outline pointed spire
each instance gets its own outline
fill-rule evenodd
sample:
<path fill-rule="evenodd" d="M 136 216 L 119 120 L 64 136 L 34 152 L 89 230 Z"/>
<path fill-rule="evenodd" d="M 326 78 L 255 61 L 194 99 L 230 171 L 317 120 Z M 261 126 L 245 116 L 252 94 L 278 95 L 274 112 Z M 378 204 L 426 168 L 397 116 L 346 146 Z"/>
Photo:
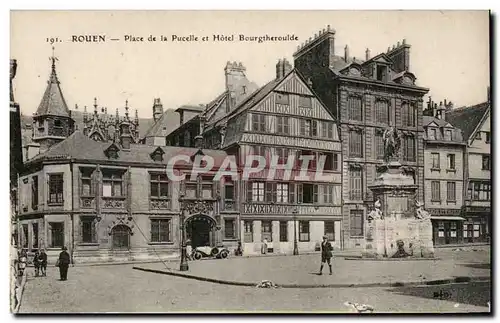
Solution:
<path fill-rule="evenodd" d="M 119 112 L 117 107 L 116 110 L 116 116 L 115 123 L 118 127 L 119 121 Z"/>
<path fill-rule="evenodd" d="M 94 101 L 94 115 L 97 115 L 98 113 L 97 107 L 98 107 L 97 103 L 97 99 L 95 96 Z"/>
<path fill-rule="evenodd" d="M 139 123 L 138 113 L 138 111 L 136 108 L 135 111 L 135 120 L 134 120 L 137 127 Z"/>
<path fill-rule="evenodd" d="M 126 121 L 127 121 L 131 120 L 129 118 L 129 113 L 128 100 L 126 100 L 125 105 L 125 117 Z"/>

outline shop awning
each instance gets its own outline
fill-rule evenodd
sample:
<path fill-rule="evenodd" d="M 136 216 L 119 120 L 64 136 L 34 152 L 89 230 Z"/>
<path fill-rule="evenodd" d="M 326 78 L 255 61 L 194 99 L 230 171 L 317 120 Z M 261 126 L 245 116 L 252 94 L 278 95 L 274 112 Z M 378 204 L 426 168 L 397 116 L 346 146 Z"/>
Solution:
<path fill-rule="evenodd" d="M 464 221 L 467 219 L 457 216 L 431 216 L 431 220 L 445 220 L 460 221 Z"/>

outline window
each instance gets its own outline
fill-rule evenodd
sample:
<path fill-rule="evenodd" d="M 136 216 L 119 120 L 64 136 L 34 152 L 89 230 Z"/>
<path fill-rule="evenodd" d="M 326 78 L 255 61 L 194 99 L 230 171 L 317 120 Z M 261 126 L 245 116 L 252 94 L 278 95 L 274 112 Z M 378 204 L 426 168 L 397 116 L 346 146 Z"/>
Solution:
<path fill-rule="evenodd" d="M 431 201 L 436 202 L 441 202 L 440 187 L 440 182 L 438 181 L 432 181 L 431 184 Z"/>
<path fill-rule="evenodd" d="M 300 167 L 302 167 L 306 168 L 310 170 L 314 170 L 316 169 L 317 161 L 317 155 L 315 152 L 308 150 L 301 150 L 303 151 L 299 151 L 298 162 L 301 162 Z M 312 159 L 311 157 L 307 158 L 308 159 L 301 157 L 304 156 L 312 156 Z"/>
<path fill-rule="evenodd" d="M 94 170 L 95 169 L 89 168 L 82 168 L 80 169 L 81 179 L 81 195 L 84 196 L 93 196 L 94 192 L 94 189 L 92 183 L 92 174 Z"/>
<path fill-rule="evenodd" d="M 349 175 L 349 199 L 352 200 L 361 200 L 363 199 L 362 178 L 362 170 L 360 169 L 351 169 Z"/>
<path fill-rule="evenodd" d="M 103 172 L 103 197 L 119 197 L 123 196 L 122 189 L 123 185 L 122 172 L 112 171 L 107 170 Z"/>
<path fill-rule="evenodd" d="M 333 170 L 336 171 L 340 171 L 340 159 L 339 161 L 340 154 L 338 153 L 333 153 Z"/>
<path fill-rule="evenodd" d="M 482 158 L 482 169 L 485 170 L 490 170 L 490 156 L 488 155 L 483 155 Z"/>
<path fill-rule="evenodd" d="M 384 100 L 376 100 L 375 105 L 375 121 L 379 123 L 385 124 L 389 124 L 390 116 L 390 111 L 388 102 Z"/>
<path fill-rule="evenodd" d="M 447 156 L 447 160 L 448 166 L 447 164 L 447 169 L 454 170 L 455 168 L 455 154 L 448 154 Z"/>
<path fill-rule="evenodd" d="M 334 124 L 331 122 L 322 122 L 321 125 L 321 129 L 322 129 L 321 133 L 321 137 L 326 138 L 333 139 L 333 130 Z"/>
<path fill-rule="evenodd" d="M 277 203 L 288 203 L 288 195 L 289 197 L 288 188 L 288 184 L 284 183 L 278 183 L 276 184 L 276 188 L 277 200 L 276 198 Z"/>
<path fill-rule="evenodd" d="M 289 118 L 284 116 L 278 116 L 277 119 L 277 133 L 280 134 L 289 134 Z"/>
<path fill-rule="evenodd" d="M 280 242 L 288 242 L 288 223 L 285 221 L 280 221 L 279 224 L 279 236 Z"/>
<path fill-rule="evenodd" d="M 332 185 L 323 185 L 322 189 L 323 191 L 323 203 L 328 204 L 333 204 L 334 202 L 333 194 L 334 188 L 334 186 Z"/>
<path fill-rule="evenodd" d="M 33 222 L 32 225 L 33 239 L 33 243 L 32 248 L 34 249 L 38 249 L 38 243 L 39 237 L 38 224 L 37 222 Z"/>
<path fill-rule="evenodd" d="M 265 115 L 259 114 L 252 114 L 252 130 L 258 132 L 264 132 L 266 131 L 265 122 Z"/>
<path fill-rule="evenodd" d="M 283 148 L 279 147 L 277 148 L 276 149 L 276 153 L 278 157 L 278 164 L 286 164 L 288 160 L 289 155 L 289 151 L 287 148 Z"/>
<path fill-rule="evenodd" d="M 310 204 L 317 203 L 318 203 L 318 185 L 314 184 L 298 184 L 298 203 Z"/>
<path fill-rule="evenodd" d="M 226 177 L 226 181 L 224 185 L 224 199 L 227 201 L 233 201 L 235 196 L 234 191 L 234 186 L 233 182 L 229 180 Z"/>
<path fill-rule="evenodd" d="M 447 182 L 447 201 L 450 202 L 455 202 L 456 200 L 456 183 L 454 182 Z"/>
<path fill-rule="evenodd" d="M 312 106 L 312 98 L 308 96 L 299 96 L 299 107 L 311 108 Z"/>
<path fill-rule="evenodd" d="M 363 210 L 350 210 L 350 236 L 353 237 L 359 237 L 363 236 Z"/>
<path fill-rule="evenodd" d="M 62 222 L 50 222 L 49 225 L 49 232 L 50 236 L 49 243 L 50 241 L 49 247 L 52 248 L 62 248 L 64 245 L 64 223 Z"/>
<path fill-rule="evenodd" d="M 362 135 L 361 131 L 353 130 L 351 130 L 349 134 L 349 156 L 352 157 L 363 157 L 362 140 Z"/>
<path fill-rule="evenodd" d="M 248 201 L 257 202 L 264 202 L 264 183 L 262 182 L 255 182 L 251 183 L 248 184 L 251 184 L 251 188 L 250 193 L 251 191 L 250 200 Z"/>
<path fill-rule="evenodd" d="M 61 120 L 54 120 L 54 127 L 62 127 L 62 125 Z"/>
<path fill-rule="evenodd" d="M 313 120 L 311 122 L 311 136 L 316 137 L 318 136 L 318 125 L 317 121 Z"/>
<path fill-rule="evenodd" d="M 63 202 L 63 174 L 53 174 L 49 175 L 49 204 L 62 204 Z"/>
<path fill-rule="evenodd" d="M 245 220 L 244 223 L 244 241 L 245 243 L 249 243 L 253 242 L 253 221 Z"/>
<path fill-rule="evenodd" d="M 489 144 L 491 139 L 490 136 L 490 132 L 485 132 L 485 138 L 486 136 L 485 141 L 488 145 Z"/>
<path fill-rule="evenodd" d="M 313 131 L 312 128 L 314 126 L 316 130 L 316 135 L 314 135 L 315 137 L 317 134 L 317 123 L 316 121 L 300 119 L 300 135 L 305 136 L 313 136 Z"/>
<path fill-rule="evenodd" d="M 310 230 L 309 221 L 299 221 L 299 241 L 303 242 L 310 241 Z"/>
<path fill-rule="evenodd" d="M 262 221 L 261 229 L 262 239 L 262 240 L 266 239 L 268 242 L 272 242 L 272 221 Z"/>
<path fill-rule="evenodd" d="M 186 182 L 185 185 L 185 197 L 188 198 L 197 198 L 198 186 L 199 185 L 195 182 Z"/>
<path fill-rule="evenodd" d="M 377 80 L 380 81 L 386 81 L 387 75 L 387 66 L 377 65 Z"/>
<path fill-rule="evenodd" d="M 289 103 L 289 95 L 285 93 L 276 93 L 276 103 L 279 104 L 283 104 L 288 105 Z"/>
<path fill-rule="evenodd" d="M 362 114 L 362 102 L 361 97 L 354 96 L 350 96 L 348 99 L 348 109 L 349 119 L 352 120 L 359 121 L 363 121 Z"/>
<path fill-rule="evenodd" d="M 89 217 L 83 216 L 80 218 L 81 228 L 81 238 L 83 243 L 97 243 L 95 224 L 94 223 L 95 217 Z"/>
<path fill-rule="evenodd" d="M 491 199 L 491 184 L 488 182 L 471 182 L 469 183 L 468 194 L 469 198 L 476 201 L 490 201 Z"/>
<path fill-rule="evenodd" d="M 202 177 L 201 190 L 201 198 L 206 199 L 211 199 L 213 198 L 214 190 L 214 184 L 213 177 L 208 177 L 204 176 Z"/>
<path fill-rule="evenodd" d="M 383 159 L 384 157 L 385 152 L 384 145 L 383 137 L 383 133 L 379 132 L 378 131 L 375 135 L 375 140 L 376 154 L 376 158 L 379 159 Z"/>
<path fill-rule="evenodd" d="M 481 133 L 479 130 L 475 138 L 477 140 L 481 140 L 482 138 Z"/>
<path fill-rule="evenodd" d="M 401 112 L 402 124 L 403 126 L 414 127 L 416 126 L 416 109 L 414 104 L 409 104 L 408 102 L 404 102 L 401 106 Z"/>
<path fill-rule="evenodd" d="M 277 195 L 276 194 L 276 184 L 271 182 L 266 182 L 265 189 L 265 201 L 268 202 L 276 202 Z"/>
<path fill-rule="evenodd" d="M 446 129 L 444 135 L 445 133 L 445 140 L 450 141 L 454 140 L 453 139 L 452 132 L 452 130 Z"/>
<path fill-rule="evenodd" d="M 436 140 L 437 138 L 437 130 L 434 128 L 432 128 L 428 130 L 429 139 Z"/>
<path fill-rule="evenodd" d="M 166 198 L 169 196 L 168 193 L 169 184 L 168 182 L 168 178 L 166 174 L 150 174 L 150 187 L 151 189 L 150 194 L 152 198 Z"/>
<path fill-rule="evenodd" d="M 235 220 L 233 219 L 225 219 L 224 222 L 224 237 L 227 239 L 234 239 L 235 237 Z"/>
<path fill-rule="evenodd" d="M 403 138 L 402 146 L 403 154 L 403 160 L 408 161 L 415 161 L 415 138 L 412 136 L 406 136 L 404 137 Z"/>
<path fill-rule="evenodd" d="M 333 159 L 333 154 L 331 153 L 325 153 L 322 152 L 318 153 L 318 161 L 321 161 L 319 160 L 324 159 L 323 169 L 329 171 L 330 171 L 334 170 Z"/>
<path fill-rule="evenodd" d="M 32 193 L 31 200 L 32 208 L 33 210 L 37 210 L 38 204 L 38 176 L 34 176 L 32 179 Z"/>
<path fill-rule="evenodd" d="M 432 165 L 432 169 L 440 169 L 440 158 L 439 153 L 431 153 Z"/>
<path fill-rule="evenodd" d="M 335 221 L 324 221 L 324 235 L 326 235 L 330 241 L 335 241 Z"/>
<path fill-rule="evenodd" d="M 27 224 L 23 224 L 23 228 L 22 245 L 24 249 L 28 248 L 28 244 L 29 232 L 28 226 Z"/>
<path fill-rule="evenodd" d="M 171 242 L 170 225 L 170 219 L 152 219 L 150 220 L 151 226 L 151 242 L 154 243 L 160 243 Z"/>

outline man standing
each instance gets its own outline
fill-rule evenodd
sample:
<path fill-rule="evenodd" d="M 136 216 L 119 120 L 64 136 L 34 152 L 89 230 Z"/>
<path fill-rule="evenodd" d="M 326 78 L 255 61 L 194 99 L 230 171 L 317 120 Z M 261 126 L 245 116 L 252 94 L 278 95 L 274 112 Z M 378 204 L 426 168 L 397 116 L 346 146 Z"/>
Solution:
<path fill-rule="evenodd" d="M 47 258 L 47 256 L 44 249 L 42 249 L 39 256 L 40 265 L 41 273 L 42 276 L 46 276 Z"/>
<path fill-rule="evenodd" d="M 60 276 L 60 280 L 62 281 L 66 281 L 67 279 L 67 275 L 68 269 L 70 262 L 70 256 L 68 252 L 67 253 L 67 249 L 64 245 L 64 247 L 62 247 L 62 251 L 59 256 L 59 258 L 57 262 L 57 264 L 59 268 Z"/>
<path fill-rule="evenodd" d="M 331 276 L 332 274 L 332 268 L 331 264 L 332 252 L 333 248 L 331 244 L 328 240 L 328 239 L 327 235 L 323 236 L 323 241 L 321 244 L 321 265 L 319 275 L 323 275 L 322 274 L 323 267 L 325 262 L 327 262 L 329 267 L 330 273 Z"/>

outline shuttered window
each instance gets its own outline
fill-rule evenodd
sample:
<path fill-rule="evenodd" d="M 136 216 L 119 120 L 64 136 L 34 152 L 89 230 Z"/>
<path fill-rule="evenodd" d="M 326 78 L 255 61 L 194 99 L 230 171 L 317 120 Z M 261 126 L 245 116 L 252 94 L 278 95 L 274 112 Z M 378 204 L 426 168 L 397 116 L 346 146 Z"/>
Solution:
<path fill-rule="evenodd" d="M 348 99 L 348 111 L 349 119 L 352 120 L 359 121 L 363 121 L 362 114 L 362 101 L 360 97 L 354 96 L 350 96 Z"/>
<path fill-rule="evenodd" d="M 438 181 L 432 181 L 431 184 L 431 200 L 435 202 L 439 202 L 441 201 L 440 190 L 440 182 Z"/>
<path fill-rule="evenodd" d="M 353 130 L 352 129 L 349 133 L 349 156 L 352 157 L 363 157 L 363 153 L 362 146 L 363 148 L 362 141 L 362 135 L 361 131 Z"/>
<path fill-rule="evenodd" d="M 389 124 L 390 117 L 389 110 L 389 105 L 387 101 L 383 100 L 377 100 L 375 103 L 375 120 L 377 123 L 388 124 Z"/>
<path fill-rule="evenodd" d="M 350 200 L 361 200 L 363 199 L 362 178 L 362 170 L 360 169 L 351 169 L 349 175 L 349 194 Z"/>

